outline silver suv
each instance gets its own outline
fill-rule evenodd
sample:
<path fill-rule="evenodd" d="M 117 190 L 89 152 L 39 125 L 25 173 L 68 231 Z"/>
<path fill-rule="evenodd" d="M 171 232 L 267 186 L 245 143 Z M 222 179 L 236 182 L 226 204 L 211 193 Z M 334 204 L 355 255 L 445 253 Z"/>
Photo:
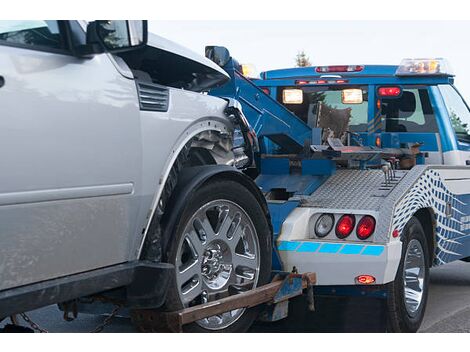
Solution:
<path fill-rule="evenodd" d="M 216 299 L 266 283 L 269 278 L 271 258 L 271 229 L 266 203 L 258 188 L 241 170 L 251 163 L 254 139 L 237 102 L 208 96 L 204 92 L 229 80 L 228 75 L 214 63 L 158 36 L 148 34 L 146 21 L 0 21 L 0 162 L 2 169 L 0 176 L 0 318 L 54 303 L 66 306 L 97 294 L 120 301 L 131 309 L 134 321 L 142 330 L 154 331 L 159 311 L 180 309 Z M 191 331 L 243 331 L 251 324 L 256 312 L 242 309 L 199 321 L 185 328 Z M 233 147 L 234 130 L 243 134 L 243 144 Z"/>

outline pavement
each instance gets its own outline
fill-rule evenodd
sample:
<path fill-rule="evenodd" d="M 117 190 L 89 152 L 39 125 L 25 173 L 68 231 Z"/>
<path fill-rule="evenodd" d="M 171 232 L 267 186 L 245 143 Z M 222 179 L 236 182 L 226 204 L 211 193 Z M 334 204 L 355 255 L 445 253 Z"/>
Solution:
<path fill-rule="evenodd" d="M 277 323 L 256 323 L 250 331 L 256 332 L 384 332 L 384 317 L 380 314 L 383 302 L 379 300 L 366 300 L 362 298 L 348 299 L 317 298 L 316 303 L 317 310 L 313 313 L 306 313 L 304 300 L 294 300 L 290 308 L 294 314 L 289 318 Z M 420 332 L 470 332 L 470 263 L 456 262 L 440 267 L 431 269 L 431 278 L 430 293 L 427 308 Z M 69 322 L 62 320 L 62 313 L 54 306 L 50 306 L 27 313 L 37 324 L 51 332 L 89 332 L 104 321 L 104 317 L 85 314 L 80 314 L 76 320 Z M 117 317 L 103 330 L 109 333 L 130 333 L 138 331 L 131 325 L 129 318 Z"/>

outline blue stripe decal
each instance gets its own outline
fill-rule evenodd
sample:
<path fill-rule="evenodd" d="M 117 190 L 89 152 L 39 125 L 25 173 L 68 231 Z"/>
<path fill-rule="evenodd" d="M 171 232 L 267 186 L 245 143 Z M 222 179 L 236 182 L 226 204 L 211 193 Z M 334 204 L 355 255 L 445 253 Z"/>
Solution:
<path fill-rule="evenodd" d="M 317 251 L 320 246 L 320 243 L 304 242 L 297 251 L 298 252 L 310 252 L 312 253 Z"/>
<path fill-rule="evenodd" d="M 340 254 L 360 254 L 360 253 L 363 249 L 366 246 L 362 245 L 360 245 L 348 244 L 344 246 L 340 252 Z"/>
<path fill-rule="evenodd" d="M 386 246 L 376 245 L 348 244 L 315 242 L 289 241 L 280 241 L 278 248 L 279 251 L 287 251 L 303 253 L 321 253 L 336 254 L 355 255 L 380 256 L 384 251 Z"/>
<path fill-rule="evenodd" d="M 343 245 L 341 244 L 336 244 L 326 243 L 322 245 L 319 251 L 319 253 L 337 253 Z"/>
<path fill-rule="evenodd" d="M 281 241 L 279 245 L 278 246 L 278 250 L 281 251 L 295 251 L 300 244 L 300 242 Z"/>
<path fill-rule="evenodd" d="M 384 246 L 367 246 L 362 253 L 362 255 L 379 256 L 383 253 L 384 249 Z"/>

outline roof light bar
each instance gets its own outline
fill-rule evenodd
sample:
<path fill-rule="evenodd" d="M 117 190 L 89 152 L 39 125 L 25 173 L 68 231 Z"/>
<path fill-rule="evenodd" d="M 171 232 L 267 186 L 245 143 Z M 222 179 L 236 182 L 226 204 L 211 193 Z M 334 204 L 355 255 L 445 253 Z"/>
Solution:
<path fill-rule="evenodd" d="M 316 67 L 315 71 L 318 73 L 330 73 L 349 72 L 358 72 L 363 71 L 364 67 L 365 66 L 359 65 L 337 65 L 333 66 L 320 66 Z"/>
<path fill-rule="evenodd" d="M 396 76 L 409 76 L 428 75 L 426 76 L 435 75 L 453 75 L 452 71 L 448 62 L 448 61 L 442 58 L 428 59 L 414 59 L 406 58 L 408 59 L 403 59 L 400 65 L 396 71 Z"/>

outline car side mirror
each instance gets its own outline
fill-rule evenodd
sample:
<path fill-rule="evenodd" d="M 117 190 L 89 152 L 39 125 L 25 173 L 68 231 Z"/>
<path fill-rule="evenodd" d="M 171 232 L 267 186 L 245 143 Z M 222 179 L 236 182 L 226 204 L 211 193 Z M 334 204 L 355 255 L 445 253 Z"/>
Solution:
<path fill-rule="evenodd" d="M 141 20 L 96 20 L 88 24 L 86 36 L 86 44 L 77 49 L 79 56 L 91 56 L 102 52 L 117 53 L 138 49 L 146 45 L 148 36 L 147 21 Z"/>
<path fill-rule="evenodd" d="M 218 66 L 223 67 L 228 63 L 231 57 L 228 49 L 224 47 L 220 46 L 206 46 L 205 49 L 205 56 L 212 61 L 218 65 Z"/>

